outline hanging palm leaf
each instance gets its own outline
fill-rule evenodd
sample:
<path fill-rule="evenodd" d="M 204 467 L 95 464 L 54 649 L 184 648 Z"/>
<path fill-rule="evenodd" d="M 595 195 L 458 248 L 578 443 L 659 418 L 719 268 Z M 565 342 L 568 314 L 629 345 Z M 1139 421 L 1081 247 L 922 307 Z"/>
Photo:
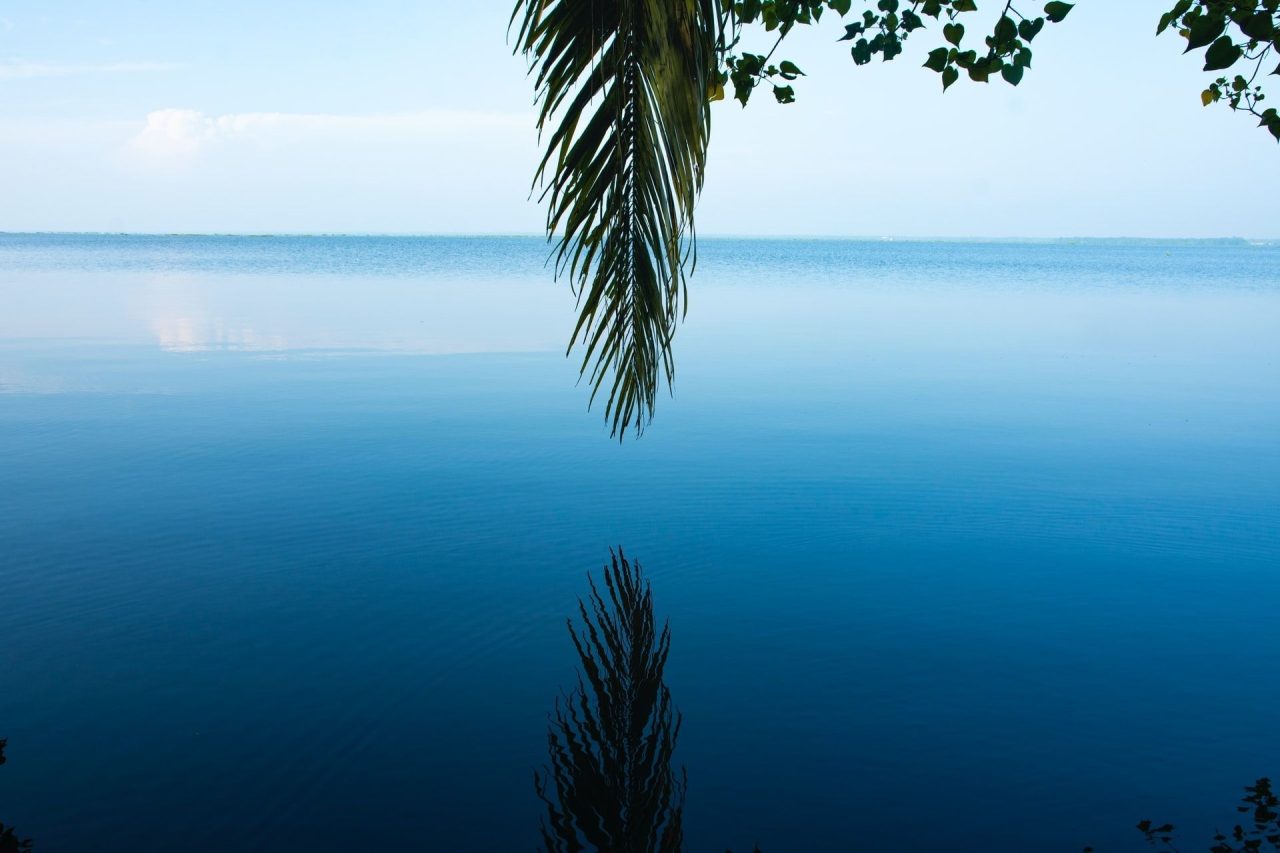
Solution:
<path fill-rule="evenodd" d="M 717 50 L 722 29 L 718 0 L 518 0 L 511 23 L 520 22 L 517 47 L 531 62 L 540 109 L 538 127 L 548 146 L 533 181 L 548 203 L 547 230 L 557 241 L 554 254 L 556 274 L 568 276 L 579 301 L 580 315 L 568 348 L 583 344 L 582 375 L 590 381 L 592 402 L 608 383 L 605 418 L 617 438 L 633 427 L 638 434 L 652 417 L 659 381 L 673 382 L 672 336 L 685 307 L 686 264 L 694 253 L 693 207 L 702 184 L 710 120 L 707 96 L 717 80 Z"/>

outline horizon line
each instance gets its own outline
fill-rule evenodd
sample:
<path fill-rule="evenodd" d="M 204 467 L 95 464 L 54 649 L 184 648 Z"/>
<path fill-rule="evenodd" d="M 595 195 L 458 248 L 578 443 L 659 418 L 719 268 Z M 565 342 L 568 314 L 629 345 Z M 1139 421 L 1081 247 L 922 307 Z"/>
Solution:
<path fill-rule="evenodd" d="M 1005 235 L 931 236 L 856 234 L 754 234 L 710 233 L 697 236 L 699 240 L 803 241 L 862 242 L 986 242 L 994 243 L 1083 242 L 1234 242 L 1256 245 L 1280 243 L 1280 237 L 1210 236 L 1170 237 L 1166 236 L 1090 235 L 1030 236 Z M 557 238 L 534 232 L 408 232 L 380 231 L 182 231 L 167 232 L 158 231 L 0 230 L 0 237 L 61 236 L 192 238 L 270 238 L 293 237 L 301 238 L 338 237 L 428 238 L 481 239 L 539 239 L 551 242 Z"/>

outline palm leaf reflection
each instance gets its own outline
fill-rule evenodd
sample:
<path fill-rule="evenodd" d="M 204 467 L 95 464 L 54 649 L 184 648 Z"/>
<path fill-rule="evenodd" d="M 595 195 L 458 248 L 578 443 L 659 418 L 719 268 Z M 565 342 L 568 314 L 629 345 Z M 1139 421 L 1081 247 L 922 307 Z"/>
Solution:
<path fill-rule="evenodd" d="M 550 766 L 535 775 L 535 787 L 547 810 L 542 827 L 542 842 L 547 853 L 595 850 L 623 853 L 664 853 L 681 850 L 683 834 L 682 820 L 686 780 L 683 768 L 677 773 L 671 764 L 681 718 L 674 710 L 663 677 L 670 642 L 668 626 L 656 631 L 650 587 L 642 578 L 640 564 L 629 562 L 619 548 L 604 569 L 604 592 L 589 578 L 591 591 L 587 601 L 579 600 L 580 628 L 568 621 L 569 632 L 582 664 L 576 689 L 557 703 L 548 734 Z"/>

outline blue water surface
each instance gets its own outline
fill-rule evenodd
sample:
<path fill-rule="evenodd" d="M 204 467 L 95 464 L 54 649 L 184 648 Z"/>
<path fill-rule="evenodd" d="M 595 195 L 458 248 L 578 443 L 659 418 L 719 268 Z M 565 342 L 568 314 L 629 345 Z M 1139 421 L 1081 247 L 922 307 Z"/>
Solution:
<path fill-rule="evenodd" d="M 677 759 L 688 769 L 688 851 L 1077 850 L 1146 850 L 1133 825 L 1142 817 L 1175 822 L 1189 850 L 1235 820 L 1241 786 L 1280 769 L 1280 248 L 1242 243 L 1079 242 L 981 243 L 703 240 L 677 349 L 677 381 L 643 438 L 612 441 L 563 349 L 574 319 L 573 294 L 546 269 L 547 244 L 533 238 L 0 236 L 0 729 L 10 761 L 0 770 L 0 820 L 55 851 L 387 850 L 508 851 L 535 849 L 540 811 L 531 776 L 546 760 L 547 715 L 576 672 L 564 622 L 614 545 L 642 563 L 673 636 L 667 679 L 683 718 Z"/>

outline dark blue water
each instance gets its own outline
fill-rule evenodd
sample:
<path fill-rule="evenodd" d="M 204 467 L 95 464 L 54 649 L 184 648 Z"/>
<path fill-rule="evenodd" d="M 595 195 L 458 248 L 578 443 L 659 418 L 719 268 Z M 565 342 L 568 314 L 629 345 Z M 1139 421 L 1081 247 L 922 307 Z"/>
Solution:
<path fill-rule="evenodd" d="M 0 779 L 0 818 L 45 850 L 532 850 L 540 812 L 531 773 L 545 761 L 547 715 L 576 668 L 563 623 L 614 545 L 642 562 L 673 635 L 667 681 L 684 719 L 677 759 L 688 768 L 687 849 L 788 851 L 1145 849 L 1132 824 L 1145 817 L 1179 824 L 1186 849 L 1206 849 L 1213 827 L 1231 824 L 1240 787 L 1280 769 L 1280 248 L 1229 243 L 892 243 L 704 241 L 677 352 L 677 385 L 643 439 L 612 442 L 562 350 L 573 320 L 572 296 L 544 271 L 545 244 L 532 239 L 0 236 L 0 736 L 10 741 Z"/>

